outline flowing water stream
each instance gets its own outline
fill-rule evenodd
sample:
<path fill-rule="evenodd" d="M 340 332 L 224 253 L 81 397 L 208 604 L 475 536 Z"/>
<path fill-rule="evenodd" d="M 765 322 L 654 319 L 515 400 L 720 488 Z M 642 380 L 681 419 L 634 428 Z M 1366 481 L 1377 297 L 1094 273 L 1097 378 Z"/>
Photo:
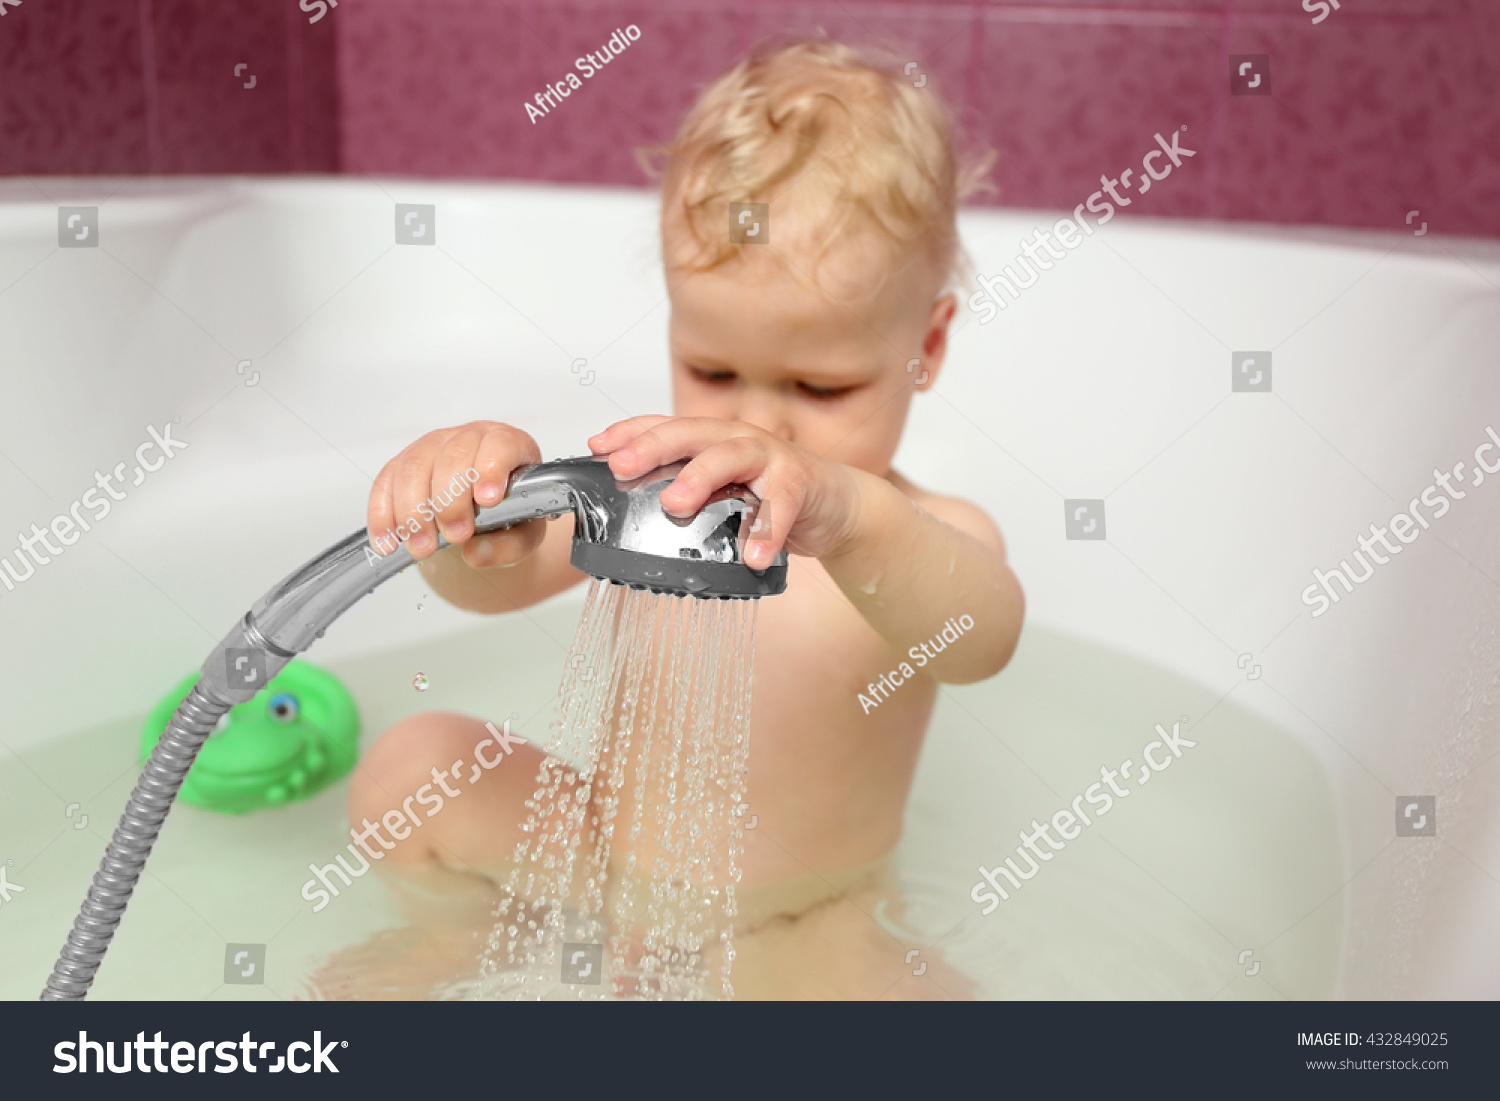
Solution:
<path fill-rule="evenodd" d="M 732 997 L 734 897 L 743 835 L 739 823 L 748 754 L 750 692 L 757 602 L 661 595 L 596 580 L 590 585 L 563 677 L 538 782 L 484 958 L 475 995 L 492 998 L 600 998 L 691 999 Z"/>

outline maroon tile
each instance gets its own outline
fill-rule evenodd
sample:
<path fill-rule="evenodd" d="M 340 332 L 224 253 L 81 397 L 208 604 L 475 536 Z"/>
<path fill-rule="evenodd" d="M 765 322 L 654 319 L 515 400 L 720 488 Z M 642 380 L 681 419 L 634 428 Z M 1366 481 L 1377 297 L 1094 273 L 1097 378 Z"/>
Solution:
<path fill-rule="evenodd" d="M 1217 14 L 1232 8 L 1236 0 L 992 0 L 983 7 L 994 9 L 1016 9 L 1029 13 L 1029 18 L 1040 21 L 1050 18 L 1060 18 L 1064 12 L 1100 10 L 1107 11 L 1111 20 L 1137 16 L 1146 18 L 1201 13 Z M 1296 0 L 1282 0 L 1283 4 L 1296 2 Z"/>
<path fill-rule="evenodd" d="M 1318 26 L 1237 24 L 1230 33 L 1228 52 L 1268 54 L 1274 93 L 1268 97 L 1227 95 L 1228 71 L 1216 82 L 1222 108 L 1217 155 L 1213 165 L 1211 212 L 1216 216 L 1271 221 L 1400 228 L 1412 209 L 1436 209 L 1457 187 L 1483 169 L 1500 148 L 1500 81 L 1493 58 L 1494 48 L 1465 21 L 1393 21 L 1351 18 Z M 1500 233 L 1500 212 L 1484 215 L 1466 206 L 1472 221 L 1457 232 Z"/>
<path fill-rule="evenodd" d="M 1500 157 L 1496 157 L 1464 180 L 1456 182 L 1454 187 L 1429 208 L 1417 208 L 1420 212 L 1411 225 L 1415 234 L 1424 222 L 1431 233 L 1481 236 L 1500 236 L 1500 225 L 1496 212 L 1500 210 Z"/>
<path fill-rule="evenodd" d="M 1456 186 L 1430 209 L 1422 211 L 1421 220 L 1430 224 L 1430 233 L 1459 234 L 1470 236 L 1500 237 L 1500 225 L 1496 225 L 1496 211 L 1500 209 L 1500 159 L 1495 159 Z"/>
<path fill-rule="evenodd" d="M 1101 189 L 1101 174 L 1120 180 L 1122 169 L 1132 169 L 1131 185 L 1137 186 L 1143 157 L 1155 147 L 1158 132 L 1170 143 L 1175 130 L 1179 145 L 1195 153 L 1144 195 L 1120 189 L 1130 203 L 1121 213 L 1155 216 L 1203 215 L 1211 150 L 1209 125 L 1215 105 L 1211 85 L 1218 68 L 1217 20 L 1192 20 L 1177 26 L 1120 23 L 1048 24 L 1007 21 L 990 17 L 983 23 L 982 53 L 974 85 L 987 137 L 1001 155 L 996 173 L 1002 205 L 1071 209 Z"/>
<path fill-rule="evenodd" d="M 286 29 L 289 89 L 291 171 L 329 173 L 338 171 L 340 135 L 337 51 L 338 29 L 330 14 L 310 23 L 310 14 L 287 2 L 282 8 Z"/>
<path fill-rule="evenodd" d="M 702 87 L 743 56 L 754 42 L 754 20 L 739 14 L 659 9 L 633 5 L 609 10 L 582 9 L 554 35 L 562 65 L 559 72 L 577 72 L 584 85 L 534 126 L 537 140 L 555 142 L 547 154 L 548 178 L 641 186 L 653 184 L 636 162 L 635 149 L 668 143 Z M 641 37 L 609 65 L 586 79 L 573 65 L 575 59 L 591 51 L 597 54 L 613 29 L 632 25 L 640 27 Z"/>
<path fill-rule="evenodd" d="M 529 118 L 524 105 L 547 85 L 564 78 L 578 53 L 567 50 L 580 36 L 584 19 L 576 8 L 508 8 L 441 0 L 419 6 L 375 0 L 361 5 L 347 4 L 339 13 L 339 92 L 341 104 L 341 161 L 345 171 L 425 175 L 607 180 L 622 177 L 624 165 L 604 134 L 585 128 L 607 104 L 587 105 L 604 97 L 612 77 L 618 85 L 643 71 L 639 43 L 539 120 Z M 615 26 L 612 17 L 601 35 L 597 25 L 589 28 L 587 49 L 596 49 Z"/>
<path fill-rule="evenodd" d="M 1495 175 L 1500 159 L 1500 3 L 1495 0 L 1347 0 L 1319 24 L 1293 0 L 997 0 L 988 3 L 735 0 L 515 0 L 347 0 L 315 24 L 291 0 L 241 0 L 211 7 L 182 0 L 124 0 L 111 6 L 56 0 L 9 9 L 0 29 L 0 172 L 66 173 L 350 171 L 645 185 L 633 151 L 668 140 L 701 87 L 766 39 L 822 30 L 846 42 L 888 45 L 948 97 L 969 132 L 1001 154 L 994 173 L 1002 204 L 1070 208 L 1130 167 L 1172 130 L 1198 155 L 1146 196 L 1132 190 L 1130 213 L 1378 226 L 1401 225 L 1414 208 L 1439 231 L 1500 234 Z M 634 23 L 643 37 L 542 117 L 530 119 L 523 105 L 621 27 Z M 1229 96 L 1228 54 L 1268 54 L 1272 95 Z M 142 8 L 153 13 L 149 36 L 137 24 Z"/>
<path fill-rule="evenodd" d="M 453 2 L 426 4 L 416 13 L 403 3 L 377 2 L 348 8 L 354 18 L 340 25 L 345 164 L 350 171 L 507 177 L 632 185 L 650 184 L 636 162 L 634 148 L 668 142 L 703 86 L 743 58 L 759 41 L 823 30 L 851 41 L 882 43 L 913 56 L 917 81 L 929 67 L 951 97 L 962 98 L 969 57 L 965 31 L 975 19 L 945 8 L 909 5 L 900 17 L 872 16 L 836 5 L 759 8 L 745 14 L 714 8 L 656 8 L 635 4 L 497 8 Z M 597 53 L 615 29 L 638 25 L 642 36 L 596 74 L 585 77 L 574 61 L 589 52 Z M 576 73 L 583 85 L 541 117 L 528 116 L 524 103 L 570 72 Z"/>
<path fill-rule="evenodd" d="M 148 120 L 137 4 L 133 3 L 100 4 L 79 0 L 54 0 L 8 8 L 0 26 L 0 174 L 85 174 L 148 172 Z"/>
<path fill-rule="evenodd" d="M 194 0 L 153 0 L 158 101 L 161 123 L 161 161 L 157 170 L 166 173 L 255 173 L 293 170 L 289 118 L 290 84 L 285 15 L 280 0 L 240 0 L 235 4 L 205 5 Z M 238 76 L 234 72 L 238 65 L 247 66 Z"/>
<path fill-rule="evenodd" d="M 1484 4 L 1490 0 L 1341 0 L 1337 8 L 1328 0 L 1235 0 L 1226 5 L 1226 11 L 1245 15 L 1278 17 L 1309 25 L 1324 26 L 1346 19 L 1360 19 L 1394 17 L 1448 18 L 1468 13 L 1472 7 Z M 1316 25 L 1312 21 L 1319 15 L 1323 16 Z"/>

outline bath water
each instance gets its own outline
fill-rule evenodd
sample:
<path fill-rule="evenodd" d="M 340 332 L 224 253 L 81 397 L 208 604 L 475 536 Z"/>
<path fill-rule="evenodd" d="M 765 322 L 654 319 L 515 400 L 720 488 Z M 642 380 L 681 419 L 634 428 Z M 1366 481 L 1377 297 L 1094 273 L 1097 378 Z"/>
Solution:
<path fill-rule="evenodd" d="M 938 954 L 972 983 L 977 998 L 1329 998 L 1341 994 L 1339 969 L 1349 967 L 1345 920 L 1355 922 L 1361 956 L 1349 985 L 1374 997 L 1401 986 L 1399 950 L 1409 937 L 1430 945 L 1432 924 L 1373 912 L 1405 901 L 1387 886 L 1408 868 L 1394 843 L 1360 876 L 1341 837 L 1337 794 L 1306 740 L 1221 697 L 1223 691 L 1033 623 L 1005 675 L 941 691 L 914 783 L 888 901 L 870 908 L 870 922 L 892 923 L 890 950 L 909 984 L 929 981 Z M 494 996 L 509 980 L 498 967 L 480 990 L 475 975 L 502 896 L 493 878 L 435 873 L 418 881 L 415 911 L 399 881 L 366 874 L 321 914 L 300 894 L 310 863 L 323 865 L 348 839 L 347 780 L 307 800 L 247 816 L 226 816 L 183 804 L 175 809 L 91 996 L 107 999 L 283 998 L 442 999 Z M 137 774 L 141 714 L 130 714 L 11 754 L 0 748 L 0 832 L 16 862 L 8 877 L 28 890 L 0 909 L 0 998 L 35 998 Z M 586 674 L 585 661 L 568 666 L 563 652 L 579 625 L 583 586 L 576 597 L 539 606 L 522 619 L 480 621 L 448 635 L 331 663 L 359 702 L 369 738 L 423 707 L 480 715 L 495 711 L 497 695 L 524 714 L 553 709 L 564 668 Z M 1199 746 L 1137 802 L 1112 813 L 988 917 L 969 898 L 977 872 L 1016 844 L 1017 831 L 1098 767 L 1136 753 L 1152 723 L 1184 713 Z M 222 985 L 226 942 L 267 942 L 266 985 Z M 739 915 L 734 932 L 734 994 L 752 993 L 755 949 Z M 1493 728 L 1495 685 L 1477 679 L 1461 732 Z M 562 957 L 527 997 L 599 996 L 611 986 L 559 983 Z M 1358 844 L 1376 852 L 1390 828 L 1390 803 L 1382 788 Z M 84 791 L 87 827 L 65 818 L 55 792 Z M 854 951 L 854 944 L 813 942 L 831 962 Z M 1493 632 L 1472 640 L 1477 653 L 1495 656 Z M 779 971 L 759 983 L 775 996 L 787 988 Z M 424 695 L 410 685 L 419 668 L 432 682 Z M 14 744 L 15 724 L 0 720 L 0 740 Z M 535 743 L 548 737 L 541 722 L 524 733 Z M 831 997 L 867 995 L 830 987 Z"/>
<path fill-rule="evenodd" d="M 473 996 L 492 998 L 591 998 L 694 999 L 731 997 L 735 893 L 742 836 L 739 820 L 749 746 L 749 706 L 757 602 L 661 595 L 595 579 L 588 591 L 564 672 L 542 766 L 487 948 Z"/>

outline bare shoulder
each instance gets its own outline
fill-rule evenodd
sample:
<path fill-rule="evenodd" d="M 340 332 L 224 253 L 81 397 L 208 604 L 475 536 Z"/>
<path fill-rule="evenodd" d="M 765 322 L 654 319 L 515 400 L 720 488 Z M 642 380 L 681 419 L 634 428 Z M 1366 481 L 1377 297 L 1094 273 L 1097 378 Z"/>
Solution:
<path fill-rule="evenodd" d="M 920 508 L 1005 555 L 1005 542 L 998 527 L 988 513 L 972 502 L 962 498 L 935 493 L 918 486 L 893 469 L 887 479 Z"/>

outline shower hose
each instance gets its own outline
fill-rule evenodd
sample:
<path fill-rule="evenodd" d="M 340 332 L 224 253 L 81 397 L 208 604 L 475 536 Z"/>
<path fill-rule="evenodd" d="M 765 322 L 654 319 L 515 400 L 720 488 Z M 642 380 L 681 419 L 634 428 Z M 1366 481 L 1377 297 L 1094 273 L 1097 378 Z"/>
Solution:
<path fill-rule="evenodd" d="M 387 556 L 375 555 L 362 528 L 304 565 L 263 596 L 208 656 L 201 677 L 173 715 L 136 784 L 40 998 L 45 1001 L 84 1000 L 119 925 L 177 793 L 207 736 L 233 705 L 251 700 L 286 663 L 312 645 L 335 619 L 365 595 L 413 562 L 404 543 Z M 476 515 L 476 532 L 491 532 L 534 518 L 556 516 L 573 509 L 573 497 L 565 484 L 535 486 L 528 495 L 508 497 Z M 439 537 L 439 549 L 449 544 Z"/>

